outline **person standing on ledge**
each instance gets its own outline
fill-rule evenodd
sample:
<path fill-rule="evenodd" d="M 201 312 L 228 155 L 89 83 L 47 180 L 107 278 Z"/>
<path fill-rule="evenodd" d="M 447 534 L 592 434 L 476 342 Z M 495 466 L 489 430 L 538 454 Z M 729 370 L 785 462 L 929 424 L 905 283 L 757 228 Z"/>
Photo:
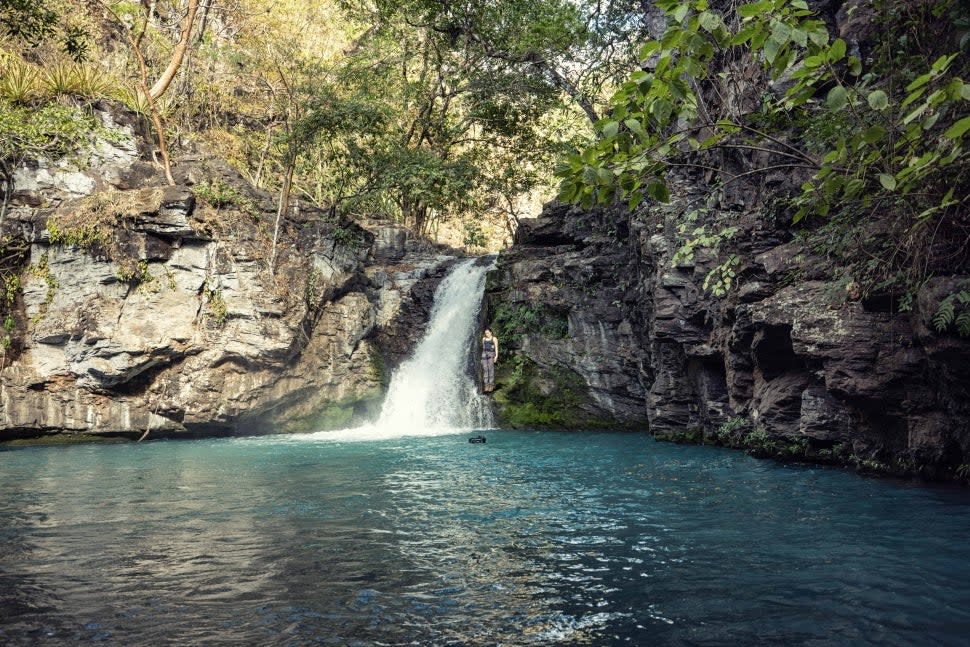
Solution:
<path fill-rule="evenodd" d="M 484 334 L 482 341 L 482 352 L 481 356 L 483 389 L 483 393 L 491 393 L 494 389 L 494 366 L 498 359 L 499 353 L 499 348 L 498 339 L 495 337 L 490 329 L 486 328 Z"/>

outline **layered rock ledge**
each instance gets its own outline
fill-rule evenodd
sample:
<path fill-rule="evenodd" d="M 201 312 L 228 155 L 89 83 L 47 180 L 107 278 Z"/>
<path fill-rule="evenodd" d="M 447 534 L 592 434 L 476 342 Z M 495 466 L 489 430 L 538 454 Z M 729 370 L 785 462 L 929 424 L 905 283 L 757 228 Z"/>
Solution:
<path fill-rule="evenodd" d="M 922 286 L 909 312 L 849 293 L 833 294 L 832 282 L 811 273 L 812 264 L 781 226 L 772 229 L 758 213 L 736 213 L 738 232 L 721 255 L 738 254 L 737 282 L 725 297 L 715 298 L 703 282 L 718 258 L 701 252 L 687 259 L 675 255 L 681 244 L 672 215 L 684 209 L 676 202 L 663 208 L 583 210 L 558 204 L 549 205 L 539 219 L 523 222 L 512 249 L 502 255 L 489 283 L 490 319 L 505 337 L 506 355 L 496 402 L 507 425 L 579 428 L 616 424 L 647 430 L 658 438 L 745 447 L 755 454 L 856 466 L 866 470 L 948 479 L 965 478 L 970 462 L 970 340 L 935 331 L 930 322 L 939 299 L 968 277 L 955 276 L 933 279 Z"/>
<path fill-rule="evenodd" d="M 130 125 L 106 110 L 100 117 L 114 135 L 93 147 L 87 159 L 56 163 L 39 160 L 16 170 L 14 197 L 1 226 L 7 265 L 15 262 L 17 282 L 8 303 L 10 338 L 0 371 L 0 440 L 49 434 L 125 435 L 314 430 L 347 424 L 374 414 L 390 369 L 399 362 L 412 337 L 421 333 L 436 285 L 455 258 L 455 252 L 412 239 L 405 229 L 384 223 L 356 223 L 298 204 L 282 221 L 274 271 L 270 271 L 275 204 L 274 196 L 253 189 L 233 170 L 217 160 L 201 157 L 181 159 L 175 170 L 177 186 L 167 186 Z"/>

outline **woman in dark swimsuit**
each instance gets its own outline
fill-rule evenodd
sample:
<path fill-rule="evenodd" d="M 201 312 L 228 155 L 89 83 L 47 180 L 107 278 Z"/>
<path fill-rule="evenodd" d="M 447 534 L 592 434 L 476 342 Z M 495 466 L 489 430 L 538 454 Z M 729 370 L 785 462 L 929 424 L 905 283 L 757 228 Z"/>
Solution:
<path fill-rule="evenodd" d="M 483 380 L 483 392 L 490 393 L 494 390 L 494 366 L 499 354 L 499 346 L 497 338 L 493 335 L 491 329 L 485 329 L 482 341 L 482 352 L 481 357 Z"/>

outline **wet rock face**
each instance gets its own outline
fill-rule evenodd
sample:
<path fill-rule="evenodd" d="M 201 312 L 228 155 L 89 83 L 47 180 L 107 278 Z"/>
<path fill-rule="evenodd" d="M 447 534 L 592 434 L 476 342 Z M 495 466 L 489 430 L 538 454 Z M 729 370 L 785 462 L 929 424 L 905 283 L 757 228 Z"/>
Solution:
<path fill-rule="evenodd" d="M 106 113 L 104 122 L 117 125 L 123 143 L 98 145 L 83 169 L 42 161 L 19 169 L 14 201 L 0 231 L 23 248 L 19 290 L 11 310 L 15 341 L 0 363 L 0 438 L 55 432 L 116 433 L 202 433 L 289 429 L 318 429 L 369 414 L 380 395 L 385 372 L 404 350 L 394 344 L 402 329 L 421 331 L 436 283 L 455 256 L 409 239 L 405 230 L 378 222 L 363 227 L 306 207 L 298 207 L 282 222 L 275 274 L 268 269 L 275 207 L 273 197 L 250 188 L 235 171 L 215 159 L 185 158 L 174 169 L 178 186 L 166 186 L 160 172 L 144 161 L 130 129 L 125 130 Z M 201 186 L 219 186 L 228 199 L 215 206 L 205 200 Z"/>
<path fill-rule="evenodd" d="M 911 313 L 871 307 L 811 272 L 811 259 L 802 258 L 782 228 L 767 227 L 758 212 L 737 215 L 739 234 L 721 254 L 739 254 L 738 282 L 726 296 L 717 298 L 704 288 L 704 278 L 719 259 L 701 254 L 689 261 L 673 259 L 680 242 L 664 211 L 646 208 L 632 215 L 620 210 L 586 212 L 551 204 L 537 221 L 524 223 L 513 248 L 503 255 L 489 285 L 491 322 L 512 306 L 528 306 L 533 312 L 559 312 L 569 323 L 561 335 L 550 335 L 540 318 L 525 318 L 512 349 L 523 361 L 545 370 L 568 369 L 580 377 L 585 388 L 582 402 L 570 405 L 577 411 L 620 421 L 645 421 L 654 435 L 756 447 L 758 453 L 856 464 L 879 470 L 951 479 L 970 456 L 970 342 L 951 333 L 937 335 L 930 322 L 940 298 L 967 277 L 936 278 L 922 288 Z M 584 427 L 583 416 L 567 417 L 566 426 Z M 790 279 L 800 263 L 807 265 L 798 282 Z"/>
<path fill-rule="evenodd" d="M 629 255 L 618 242 L 618 233 L 601 212 L 586 213 L 559 205 L 548 207 L 543 218 L 524 222 L 517 233 L 515 246 L 500 256 L 496 270 L 490 274 L 487 287 L 490 323 L 504 351 L 497 368 L 499 382 L 504 387 L 495 396 L 501 418 L 514 426 L 544 426 L 557 425 L 642 427 L 646 424 L 643 351 L 642 326 L 632 298 L 636 272 Z M 518 358 L 523 358 L 529 366 L 520 366 Z"/>

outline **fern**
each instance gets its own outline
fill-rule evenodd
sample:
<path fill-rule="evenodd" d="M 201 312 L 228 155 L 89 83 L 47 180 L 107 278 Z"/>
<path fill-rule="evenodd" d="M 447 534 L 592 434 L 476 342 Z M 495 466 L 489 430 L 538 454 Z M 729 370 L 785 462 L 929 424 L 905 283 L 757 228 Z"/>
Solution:
<path fill-rule="evenodd" d="M 947 330 L 953 322 L 955 317 L 955 294 L 951 294 L 941 301 L 932 320 L 933 325 L 937 332 L 941 333 Z"/>
<path fill-rule="evenodd" d="M 964 310 L 956 319 L 956 327 L 960 336 L 966 337 L 970 337 L 970 310 Z"/>
<path fill-rule="evenodd" d="M 960 289 L 950 294 L 941 301 L 932 319 L 932 324 L 938 333 L 942 333 L 954 326 L 959 336 L 970 337 L 970 285 L 965 282 L 960 285 Z"/>

